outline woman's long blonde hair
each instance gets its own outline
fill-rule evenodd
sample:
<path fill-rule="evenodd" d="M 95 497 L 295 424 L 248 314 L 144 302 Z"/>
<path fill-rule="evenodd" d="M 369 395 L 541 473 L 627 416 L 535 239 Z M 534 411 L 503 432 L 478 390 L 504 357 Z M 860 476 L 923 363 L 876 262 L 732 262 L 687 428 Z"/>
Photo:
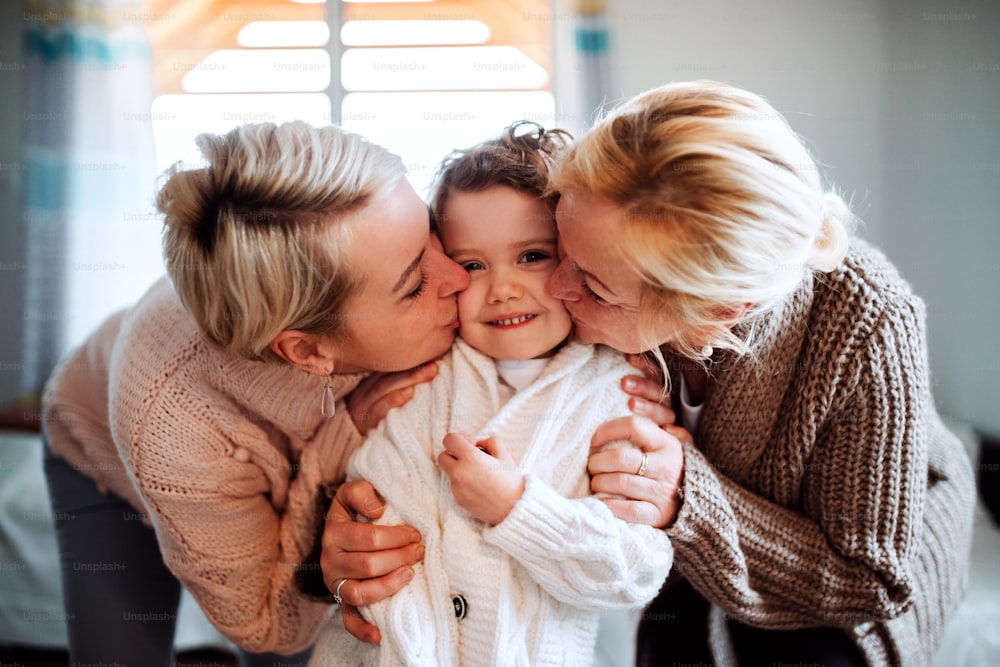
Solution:
<path fill-rule="evenodd" d="M 678 335 L 670 343 L 677 352 L 691 359 L 702 359 L 705 343 L 743 354 L 752 351 L 752 326 L 741 338 L 721 323 L 732 317 L 733 307 L 751 304 L 743 318 L 749 323 L 770 310 L 797 288 L 808 273 L 830 271 L 840 264 L 846 253 L 853 218 L 841 197 L 824 189 L 816 163 L 783 117 L 760 96 L 720 82 L 699 81 L 669 84 L 643 93 L 610 112 L 565 153 L 552 178 L 552 188 L 586 190 L 622 209 L 625 222 L 618 250 L 645 283 L 642 308 L 668 313 Z M 659 341 L 649 341 L 652 350 Z"/>

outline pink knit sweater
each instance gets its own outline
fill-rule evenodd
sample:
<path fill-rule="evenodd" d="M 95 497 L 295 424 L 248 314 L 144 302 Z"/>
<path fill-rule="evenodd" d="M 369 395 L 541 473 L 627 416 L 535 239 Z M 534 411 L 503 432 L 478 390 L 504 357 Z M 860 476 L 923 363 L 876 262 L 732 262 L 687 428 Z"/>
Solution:
<path fill-rule="evenodd" d="M 362 442 L 341 401 L 334 419 L 324 420 L 319 412 L 323 380 L 283 364 L 245 361 L 225 355 L 203 342 L 168 279 L 159 280 L 133 307 L 110 318 L 55 370 L 44 392 L 45 428 L 51 449 L 100 486 L 127 499 L 155 529 L 166 564 L 201 605 L 209 619 L 224 634 L 248 650 L 290 652 L 308 647 L 331 607 L 301 596 L 294 585 L 294 574 L 315 540 L 317 488 L 326 481 L 342 479 L 348 457 Z M 338 399 L 355 386 L 362 376 L 334 376 Z"/>

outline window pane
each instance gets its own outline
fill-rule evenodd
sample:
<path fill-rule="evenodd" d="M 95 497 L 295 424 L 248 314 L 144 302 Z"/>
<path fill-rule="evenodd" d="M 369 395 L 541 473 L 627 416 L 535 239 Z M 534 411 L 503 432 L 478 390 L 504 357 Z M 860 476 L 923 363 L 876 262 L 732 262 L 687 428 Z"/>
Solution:
<path fill-rule="evenodd" d="M 178 160 L 193 163 L 201 162 L 201 157 L 194 143 L 196 136 L 202 132 L 223 133 L 238 125 L 251 122 L 273 122 L 279 124 L 290 120 L 301 119 L 315 125 L 325 125 L 331 122 L 330 98 L 324 93 L 289 94 L 250 94 L 161 95 L 154 100 L 152 107 L 153 134 L 158 171 L 162 171 Z"/>
<path fill-rule="evenodd" d="M 349 49 L 343 54 L 341 67 L 343 88 L 350 91 L 407 90 L 482 90 L 533 89 L 545 87 L 550 82 L 547 71 L 518 49 L 510 46 L 479 46 L 472 47 L 373 48 Z"/>
<path fill-rule="evenodd" d="M 353 93 L 346 96 L 343 104 L 342 125 L 402 156 L 408 167 L 408 178 L 418 193 L 426 198 L 436 164 L 450 151 L 456 148 L 464 148 L 499 134 L 504 127 L 520 119 L 534 120 L 547 128 L 557 127 L 553 95 L 545 91 L 521 91 L 515 92 L 434 92 Z"/>
<path fill-rule="evenodd" d="M 263 92 L 297 92 L 326 90 L 330 82 L 330 56 L 324 49 L 281 49 L 239 50 L 215 50 L 184 76 L 182 85 L 185 92 L 192 93 Z"/>
<path fill-rule="evenodd" d="M 237 38 L 238 44 L 245 47 L 323 47 L 329 42 L 330 31 L 326 21 L 255 21 L 247 25 L 239 31 Z"/>
<path fill-rule="evenodd" d="M 346 46 L 392 46 L 415 45 L 471 44 L 486 43 L 492 35 L 489 26 L 479 20 L 357 20 L 345 22 L 341 30 L 341 42 Z"/>

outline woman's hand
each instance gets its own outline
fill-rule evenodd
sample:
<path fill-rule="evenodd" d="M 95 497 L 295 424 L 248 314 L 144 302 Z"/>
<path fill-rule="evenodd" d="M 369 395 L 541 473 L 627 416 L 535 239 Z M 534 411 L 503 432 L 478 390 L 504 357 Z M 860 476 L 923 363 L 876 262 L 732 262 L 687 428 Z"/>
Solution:
<path fill-rule="evenodd" d="M 669 395 L 664 390 L 664 383 L 662 371 L 656 363 L 647 356 L 640 354 L 627 354 L 626 358 L 627 362 L 644 374 L 626 376 L 622 381 L 622 387 L 624 391 L 632 396 L 628 404 L 630 409 L 633 413 L 647 418 L 662 427 L 675 424 L 677 417 L 669 405 Z"/>
<path fill-rule="evenodd" d="M 432 380 L 437 375 L 438 365 L 432 362 L 410 370 L 391 373 L 373 373 L 360 382 L 346 398 L 348 411 L 357 429 L 362 435 L 366 435 L 380 423 L 390 409 L 404 405 L 413 397 L 415 385 Z"/>
<path fill-rule="evenodd" d="M 327 514 L 322 541 L 320 564 L 327 587 L 334 593 L 342 580 L 347 580 L 340 588 L 343 621 L 346 630 L 361 641 L 380 643 L 379 629 L 363 620 L 357 609 L 358 605 L 369 604 L 389 597 L 397 592 L 414 577 L 412 566 L 424 557 L 424 549 L 419 532 L 410 526 L 383 526 L 354 521 L 354 513 L 360 514 L 369 520 L 377 519 L 383 514 L 384 506 L 371 484 L 365 481 L 347 482 L 340 486 Z"/>
<path fill-rule="evenodd" d="M 588 463 L 592 492 L 625 497 L 603 499 L 616 517 L 634 523 L 641 523 L 663 528 L 672 523 L 680 506 L 680 492 L 684 465 L 682 441 L 678 436 L 690 438 L 682 428 L 669 426 L 670 431 L 662 429 L 646 418 L 633 415 L 612 420 L 600 425 L 591 440 L 592 453 Z M 600 449 L 610 443 L 627 439 L 634 447 Z"/>
<path fill-rule="evenodd" d="M 457 433 L 448 433 L 443 440 L 445 450 L 438 457 L 439 465 L 451 480 L 451 491 L 458 505 L 480 520 L 490 525 L 496 525 L 505 519 L 523 493 L 525 486 L 524 477 L 516 462 L 499 440 L 494 437 L 476 443 L 469 436 Z"/>
<path fill-rule="evenodd" d="M 633 413 L 651 420 L 683 443 L 693 444 L 693 436 L 684 428 L 676 425 L 676 415 L 671 408 L 662 404 L 669 401 L 669 394 L 664 392 L 663 374 L 659 366 L 647 356 L 640 354 L 627 354 L 626 359 L 631 365 L 644 373 L 644 376 L 626 376 L 622 381 L 622 389 L 633 397 L 629 399 L 629 406 Z"/>
<path fill-rule="evenodd" d="M 603 499 L 617 518 L 636 523 L 641 523 L 663 528 L 672 523 L 680 506 L 680 490 L 683 478 L 684 461 L 682 442 L 693 443 L 691 435 L 684 429 L 675 425 L 676 416 L 671 408 L 661 403 L 670 399 L 663 391 L 663 376 L 657 365 L 643 355 L 629 354 L 626 360 L 645 375 L 623 377 L 622 388 L 630 395 L 629 406 L 635 416 L 614 419 L 599 426 L 591 441 L 592 453 L 588 462 L 592 492 L 618 496 Z M 602 449 L 610 443 L 623 440 L 630 441 L 633 447 Z"/>

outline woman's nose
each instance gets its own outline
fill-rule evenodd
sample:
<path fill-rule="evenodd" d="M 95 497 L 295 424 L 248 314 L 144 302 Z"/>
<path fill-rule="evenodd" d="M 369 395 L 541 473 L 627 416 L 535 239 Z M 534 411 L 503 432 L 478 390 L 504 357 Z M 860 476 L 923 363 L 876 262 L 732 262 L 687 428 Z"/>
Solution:
<path fill-rule="evenodd" d="M 438 292 L 441 298 L 450 297 L 459 292 L 464 290 L 469 286 L 470 278 L 469 273 L 460 265 L 455 262 L 442 252 L 436 249 L 434 250 L 438 256 L 439 263 L 435 269 L 442 276 Z"/>
<path fill-rule="evenodd" d="M 564 301 L 578 301 L 582 297 L 574 263 L 569 257 L 563 257 L 556 269 L 546 282 L 546 290 L 549 295 Z"/>

